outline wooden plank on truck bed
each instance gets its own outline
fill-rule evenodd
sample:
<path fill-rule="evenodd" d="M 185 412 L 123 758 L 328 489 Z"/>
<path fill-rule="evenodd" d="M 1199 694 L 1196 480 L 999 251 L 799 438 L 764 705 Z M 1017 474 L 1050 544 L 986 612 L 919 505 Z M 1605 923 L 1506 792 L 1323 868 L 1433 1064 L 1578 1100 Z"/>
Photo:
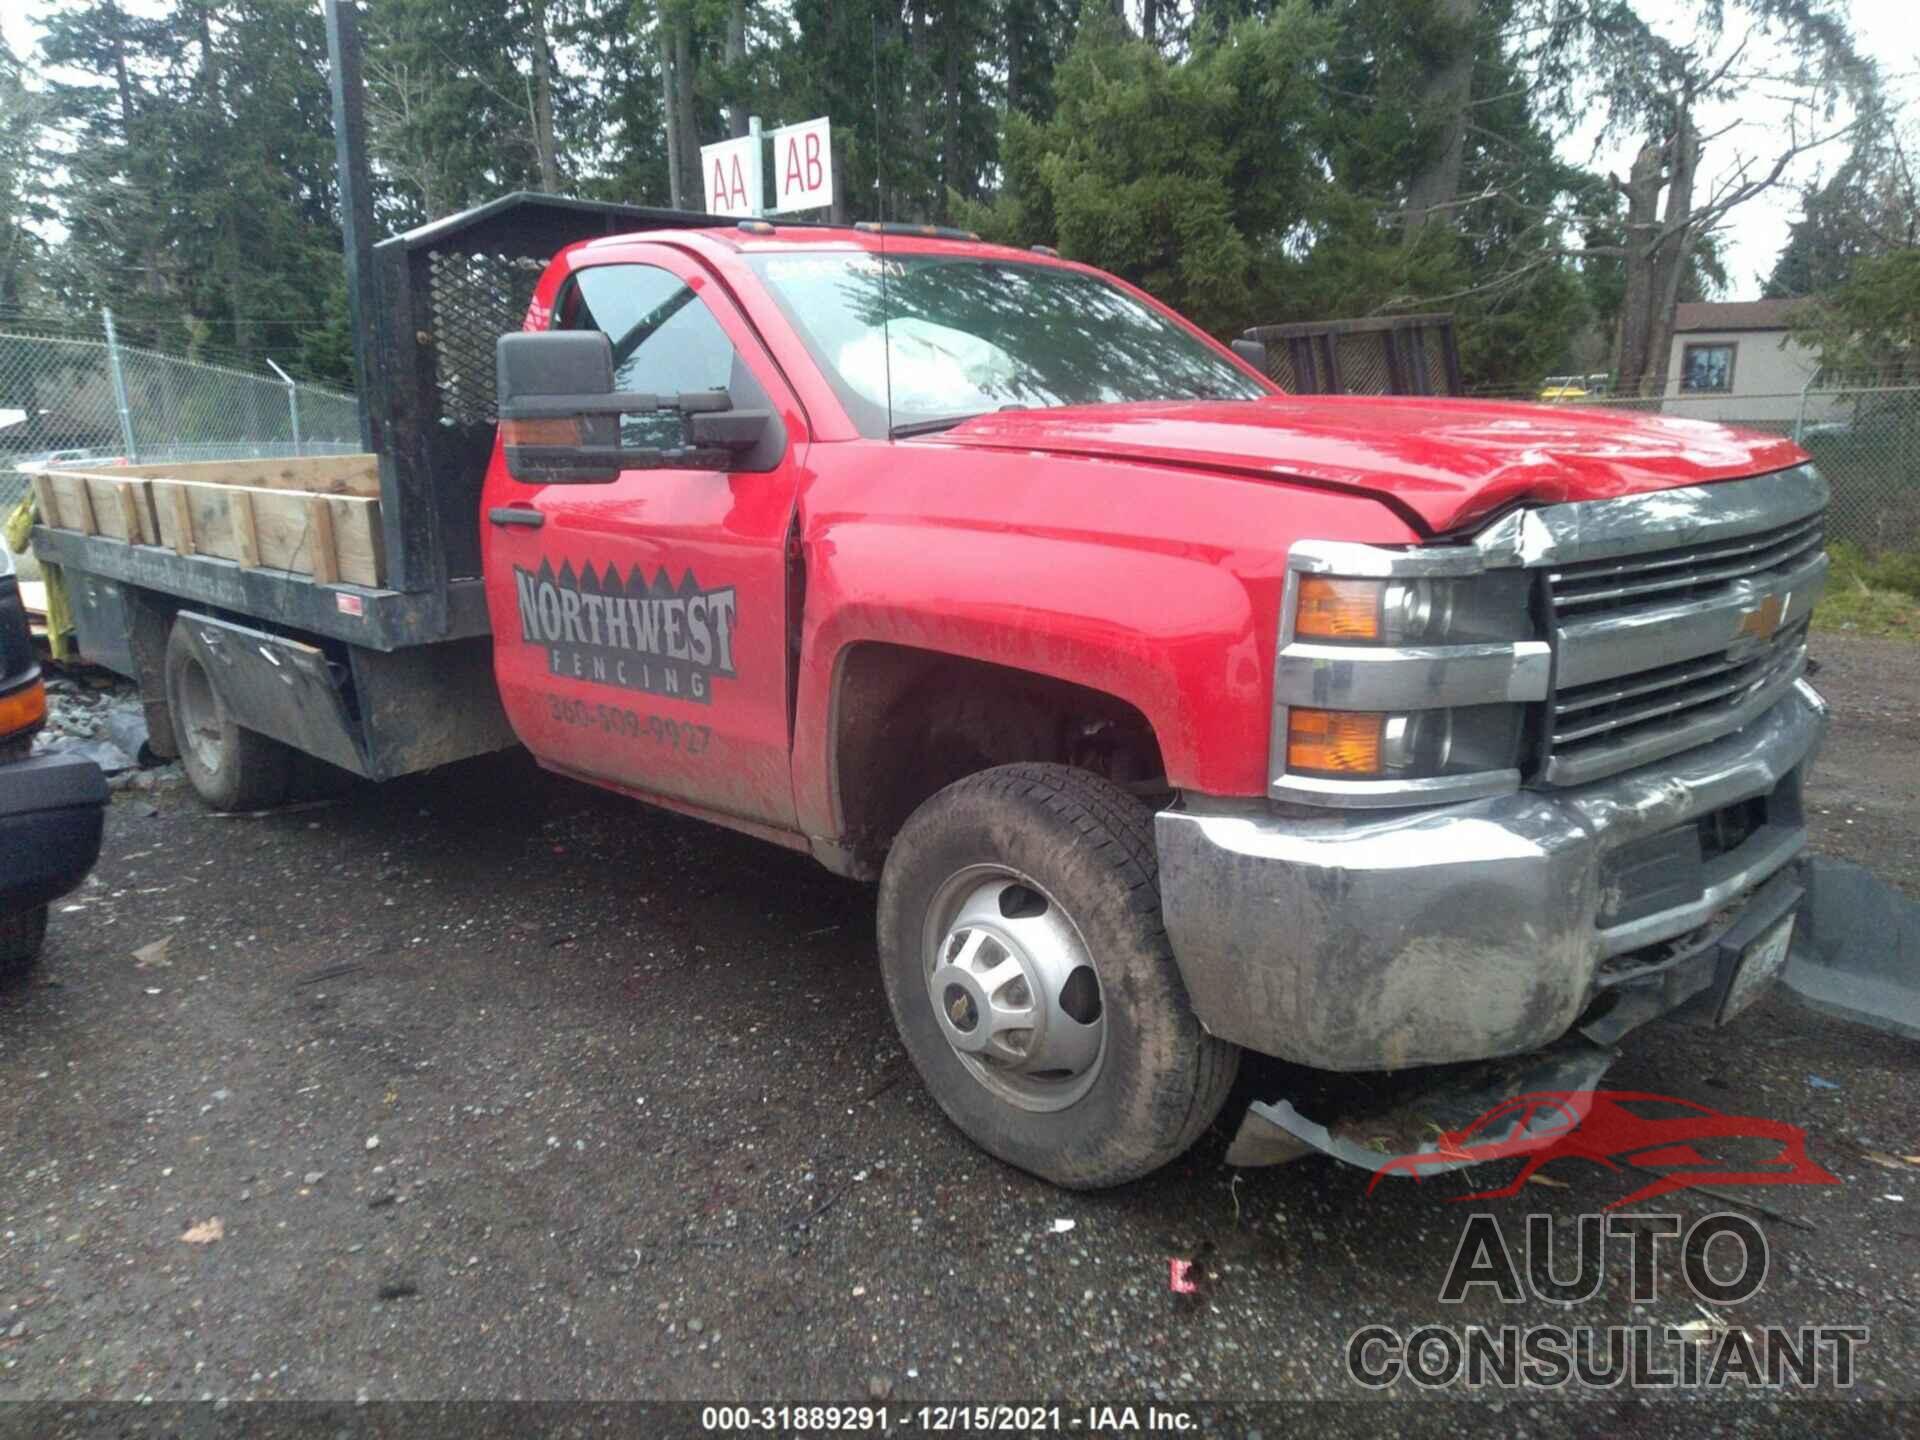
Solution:
<path fill-rule="evenodd" d="M 253 549 L 259 568 L 312 575 L 322 583 L 342 582 L 373 588 L 383 587 L 385 564 L 377 499 L 193 482 L 156 478 L 150 482 L 159 512 L 163 543 L 176 549 L 182 530 L 191 530 L 191 552 L 246 563 L 242 529 L 246 522 L 235 520 L 236 502 L 247 504 L 252 523 Z M 316 521 L 315 502 L 324 507 L 324 520 Z"/>
<path fill-rule="evenodd" d="M 172 520 L 171 546 L 178 555 L 196 554 L 197 534 L 193 519 L 189 492 L 186 486 L 175 486 L 163 491 L 156 487 L 156 513 L 163 517 L 162 532 L 165 537 L 167 530 L 165 520 Z"/>
<path fill-rule="evenodd" d="M 243 567 L 256 568 L 260 565 L 260 553 L 251 492 L 237 489 L 230 499 L 230 511 L 239 562 Z"/>
<path fill-rule="evenodd" d="M 31 475 L 31 483 L 36 499 L 36 506 L 39 522 L 44 525 L 55 528 L 64 528 L 57 496 L 48 474 L 44 471 Z"/>
<path fill-rule="evenodd" d="M 197 462 L 129 466 L 115 473 L 142 479 L 171 479 L 203 484 L 375 498 L 381 493 L 377 457 L 371 454 L 342 455 Z"/>
<path fill-rule="evenodd" d="M 53 510 L 59 527 L 132 543 L 157 543 L 158 531 L 145 481 L 116 474 L 70 471 L 49 471 L 41 473 L 54 500 Z"/>
<path fill-rule="evenodd" d="M 157 523 L 152 513 L 147 483 L 143 480 L 112 475 L 86 474 L 85 484 L 95 519 L 97 534 L 131 543 L 158 543 Z"/>
<path fill-rule="evenodd" d="M 64 528 L 72 529 L 88 535 L 98 534 L 98 528 L 90 491 L 84 475 L 58 471 L 48 473 Z"/>
<path fill-rule="evenodd" d="M 142 481 L 111 487 L 119 505 L 119 520 L 128 539 L 140 543 L 148 543 L 157 538 L 157 522 L 152 518 L 147 487 Z"/>
<path fill-rule="evenodd" d="M 316 581 L 323 583 L 337 583 L 341 576 L 330 500 L 319 495 L 307 500 L 309 547 L 312 563 L 312 572 Z"/>

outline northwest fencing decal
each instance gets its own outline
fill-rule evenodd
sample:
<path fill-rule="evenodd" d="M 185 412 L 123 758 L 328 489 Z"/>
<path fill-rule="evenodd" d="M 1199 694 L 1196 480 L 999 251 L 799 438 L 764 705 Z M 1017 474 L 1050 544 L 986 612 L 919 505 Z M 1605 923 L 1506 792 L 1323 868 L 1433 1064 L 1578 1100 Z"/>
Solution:
<path fill-rule="evenodd" d="M 545 648 L 550 674 L 709 704 L 713 678 L 734 678 L 733 638 L 736 607 L 734 588 L 702 589 L 689 569 L 676 587 L 662 568 L 650 586 L 636 566 L 624 581 L 612 564 L 601 573 L 588 563 L 576 575 L 569 561 L 556 572 L 545 558 L 536 572 L 515 566 L 515 580 L 524 641 Z"/>

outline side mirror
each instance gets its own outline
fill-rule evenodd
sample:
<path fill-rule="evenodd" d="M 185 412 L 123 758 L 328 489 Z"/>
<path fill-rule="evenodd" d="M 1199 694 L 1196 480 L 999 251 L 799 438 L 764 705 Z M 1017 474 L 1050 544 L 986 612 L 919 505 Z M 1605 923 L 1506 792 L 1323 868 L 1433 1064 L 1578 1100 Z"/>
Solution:
<path fill-rule="evenodd" d="M 506 333 L 497 342 L 497 397 L 501 436 L 510 475 L 528 483 L 608 483 L 632 469 L 769 470 L 785 452 L 785 429 L 770 409 L 734 410 L 727 391 L 714 390 L 662 395 L 615 391 L 611 341 L 599 331 Z M 678 413 L 685 443 L 678 446 L 634 446 L 623 443 L 620 417 L 661 412 Z"/>
<path fill-rule="evenodd" d="M 531 483 L 607 483 L 619 476 L 619 413 L 595 410 L 613 396 L 612 344 L 603 332 L 572 331 L 514 333 L 501 336 L 497 344 L 497 401 L 500 429 L 510 475 Z"/>
<path fill-rule="evenodd" d="M 1231 348 L 1237 355 L 1251 365 L 1264 376 L 1268 376 L 1267 361 L 1267 347 L 1263 342 L 1242 338 L 1231 341 Z"/>

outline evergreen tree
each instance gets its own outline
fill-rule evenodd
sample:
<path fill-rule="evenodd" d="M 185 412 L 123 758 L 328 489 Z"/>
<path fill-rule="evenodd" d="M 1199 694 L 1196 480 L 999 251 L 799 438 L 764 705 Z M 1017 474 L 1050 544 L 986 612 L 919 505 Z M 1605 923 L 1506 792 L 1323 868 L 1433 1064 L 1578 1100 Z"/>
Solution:
<path fill-rule="evenodd" d="M 0 39 L 0 310 L 16 310 L 38 299 L 47 247 L 36 227 L 52 217 L 44 198 L 46 164 L 44 151 L 46 99 L 28 87 L 22 65 Z"/>
<path fill-rule="evenodd" d="M 1063 252 L 1123 275 L 1214 330 L 1247 325 L 1272 287 L 1267 281 L 1288 237 L 1323 190 L 1312 132 L 1321 96 L 1314 74 L 1330 51 L 1332 28 L 1302 3 L 1285 6 L 1267 20 L 1235 22 L 1224 39 L 1206 41 L 1183 60 L 1171 60 L 1116 19 L 1088 6 L 1069 54 L 1055 75 L 1056 109 L 1045 121 L 1016 112 L 1007 116 L 1002 192 L 990 203 L 962 207 L 965 220 L 994 238 L 1017 244 L 1056 243 Z"/>
<path fill-rule="evenodd" d="M 68 309 L 114 308 L 129 339 L 210 354 L 302 356 L 301 335 L 331 323 L 331 298 L 341 267 L 323 32 L 318 13 L 300 0 L 183 0 L 161 16 L 133 15 L 114 0 L 95 0 L 49 16 L 40 47 L 42 63 L 95 77 L 50 86 L 47 108 L 72 141 L 50 195 L 67 232 L 46 277 Z"/>
<path fill-rule="evenodd" d="M 1851 153 L 1831 178 L 1807 188 L 1800 219 L 1795 222 L 1765 288 L 1768 298 L 1795 298 L 1824 295 L 1848 283 L 1860 262 L 1900 249 L 1920 246 L 1920 170 L 1916 170 L 1914 140 L 1877 114 L 1859 135 Z"/>
<path fill-rule="evenodd" d="M 1568 336 L 1592 323 L 1619 328 L 1632 375 L 1653 375 L 1673 303 L 1714 283 L 1713 227 L 1778 177 L 1762 168 L 1716 197 L 1693 185 L 1704 147 L 1691 116 L 1743 80 L 1720 37 L 1727 15 L 1772 28 L 1805 66 L 1804 97 L 1868 94 L 1836 0 L 1696 0 L 1696 40 L 1662 38 L 1637 0 L 859 0 L 364 0 L 376 214 L 390 232 L 523 188 L 700 207 L 699 146 L 743 133 L 752 114 L 773 126 L 825 114 L 834 121 L 835 218 L 958 222 L 1019 244 L 1050 244 L 1127 276 L 1226 335 L 1255 323 L 1438 309 L 1455 311 L 1472 380 L 1522 386 L 1565 364 Z M 70 0 L 44 14 L 38 70 L 83 78 L 44 84 L 0 58 L 0 304 L 36 292 L 78 311 L 111 304 L 134 339 L 273 358 L 344 376 L 346 348 L 329 102 L 320 16 L 305 0 Z M 1873 249 L 1867 231 L 1890 223 L 1889 166 L 1861 151 L 1810 199 L 1773 282 L 1781 294 L 1825 284 Z M 1625 179 L 1593 176 L 1556 158 L 1553 134 L 1597 105 L 1615 133 L 1647 136 L 1640 162 Z M 36 173 L 42 124 L 64 136 L 59 168 Z"/>

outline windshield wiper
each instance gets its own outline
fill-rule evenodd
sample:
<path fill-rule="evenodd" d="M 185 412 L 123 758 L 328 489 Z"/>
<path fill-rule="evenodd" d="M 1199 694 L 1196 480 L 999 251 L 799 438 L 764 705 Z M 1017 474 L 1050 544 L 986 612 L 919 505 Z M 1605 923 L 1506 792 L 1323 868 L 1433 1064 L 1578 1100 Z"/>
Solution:
<path fill-rule="evenodd" d="M 971 412 L 962 414 L 903 423 L 890 427 L 889 438 L 898 439 L 936 433 L 950 429 L 987 412 Z"/>

